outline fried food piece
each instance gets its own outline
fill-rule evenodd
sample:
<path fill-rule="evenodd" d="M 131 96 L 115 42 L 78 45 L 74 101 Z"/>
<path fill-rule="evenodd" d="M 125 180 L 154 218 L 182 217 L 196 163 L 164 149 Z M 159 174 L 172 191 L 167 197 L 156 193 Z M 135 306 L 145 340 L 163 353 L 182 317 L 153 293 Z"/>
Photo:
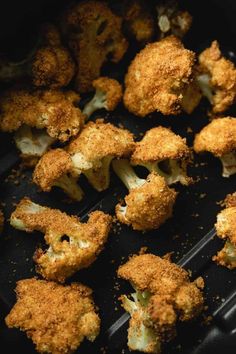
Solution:
<path fill-rule="evenodd" d="M 44 192 L 50 192 L 53 186 L 61 188 L 70 198 L 74 200 L 79 201 L 83 198 L 83 192 L 77 183 L 78 178 L 71 176 L 73 165 L 70 155 L 64 150 L 57 148 L 59 149 L 54 149 L 44 154 L 36 166 L 33 175 L 33 182 L 39 186 Z"/>
<path fill-rule="evenodd" d="M 131 257 L 128 262 L 118 268 L 118 276 L 129 281 L 135 290 L 135 293 L 131 294 L 131 299 L 123 294 L 120 299 L 125 310 L 130 313 L 131 317 L 128 332 L 128 345 L 130 350 L 136 350 L 148 353 L 160 353 L 161 349 L 161 343 L 171 339 L 176 336 L 176 325 L 177 321 L 188 321 L 198 316 L 202 310 L 204 301 L 202 293 L 199 286 L 203 287 L 204 285 L 202 278 L 198 278 L 195 282 L 190 282 L 187 271 L 166 259 L 161 258 L 152 254 L 145 254 Z"/>
<path fill-rule="evenodd" d="M 71 157 L 73 164 L 74 175 L 79 176 L 82 172 L 96 190 L 101 191 L 109 187 L 110 179 L 110 163 L 114 158 L 127 157 L 131 155 L 135 145 L 132 134 L 127 130 L 115 127 L 115 126 L 109 123 L 104 123 L 101 119 L 94 122 L 89 122 L 78 136 L 68 146 L 67 150 Z"/>
<path fill-rule="evenodd" d="M 129 194 L 125 198 L 125 205 L 117 204 L 116 209 L 116 215 L 119 221 L 127 225 L 131 225 L 134 230 L 147 230 L 156 229 L 168 219 L 172 216 L 172 211 L 176 198 L 177 194 L 174 189 L 170 189 L 166 183 L 164 178 L 153 172 L 148 176 L 146 180 L 138 178 L 131 167 L 128 161 L 120 159 L 121 160 L 113 160 L 113 166 L 114 170 L 119 177 L 129 190 Z"/>
<path fill-rule="evenodd" d="M 90 214 L 89 219 L 87 223 L 81 223 L 78 217 L 74 216 L 70 216 L 56 209 L 52 209 L 35 204 L 29 198 L 24 198 L 18 205 L 16 209 L 12 214 L 10 220 L 11 225 L 17 229 L 29 232 L 38 231 L 44 233 L 45 243 L 50 247 L 44 252 L 40 247 L 35 251 L 34 259 L 37 265 L 37 272 L 48 280 L 63 282 L 69 277 L 79 270 L 87 267 L 95 261 L 98 255 L 102 250 L 107 239 L 111 223 L 111 217 L 100 211 L 95 211 Z"/>
<path fill-rule="evenodd" d="M 160 31 L 160 39 L 166 36 L 172 34 L 181 39 L 182 39 L 189 30 L 191 26 L 192 22 L 192 17 L 189 12 L 180 10 L 178 7 L 178 2 L 172 0 L 164 1 L 159 2 L 156 6 L 157 16 L 158 27 Z"/>
<path fill-rule="evenodd" d="M 10 62 L 6 59 L 2 59 L 0 63 L 1 68 L 0 71 L 0 81 L 12 81 L 26 77 L 30 77 L 33 84 L 38 87 L 45 87 L 53 89 L 56 89 L 67 86 L 70 82 L 75 72 L 75 64 L 68 49 L 62 45 L 59 32 L 55 25 L 49 23 L 43 25 L 41 30 L 39 44 L 32 51 L 23 61 L 16 63 Z"/>
<path fill-rule="evenodd" d="M 84 117 L 77 105 L 80 99 L 79 95 L 72 91 L 63 92 L 56 90 L 38 90 L 31 92 L 25 89 L 10 89 L 3 94 L 0 99 L 0 108 L 1 112 L 0 117 L 0 130 L 7 132 L 12 132 L 18 130 L 23 124 L 40 129 L 45 128 L 49 136 L 63 142 L 67 141 L 70 137 L 74 136 L 78 133 L 82 126 L 84 121 Z"/>
<path fill-rule="evenodd" d="M 125 78 L 125 82 L 124 103 L 127 109 L 138 116 L 143 117 L 153 112 L 159 111 L 165 115 L 176 114 L 180 113 L 181 109 L 181 102 L 183 98 L 183 94 L 187 86 L 191 82 L 195 57 L 194 53 L 184 48 L 180 40 L 173 36 L 169 36 L 160 41 L 149 44 L 139 52 L 131 63 Z"/>
<path fill-rule="evenodd" d="M 71 6 L 64 15 L 61 24 L 61 28 L 70 48 L 73 52 L 75 58 L 77 62 L 77 71 L 75 81 L 77 90 L 82 93 L 93 91 L 92 82 L 96 79 L 101 76 L 101 69 L 104 63 L 110 60 L 116 63 L 120 61 L 127 50 L 128 44 L 121 31 L 122 19 L 114 14 L 110 10 L 105 2 L 89 0 L 78 3 Z"/>
<path fill-rule="evenodd" d="M 231 107 L 236 101 L 236 69 L 234 64 L 223 56 L 220 50 L 219 45 L 217 41 L 213 41 L 210 47 L 206 49 L 200 54 L 199 59 L 199 70 L 200 72 L 197 79 L 200 87 L 204 96 L 206 96 L 212 106 L 213 113 L 221 113 L 225 111 Z"/>
<path fill-rule="evenodd" d="M 194 145 L 194 149 L 196 153 L 200 153 L 206 151 L 211 153 L 216 157 L 220 158 L 223 168 L 222 177 L 229 177 L 236 173 L 236 119 L 232 117 L 222 117 L 224 118 L 215 119 L 206 126 L 195 136 Z"/>
<path fill-rule="evenodd" d="M 146 167 L 151 172 L 155 172 L 165 178 L 168 185 L 175 183 L 179 181 L 182 185 L 187 185 L 191 182 L 191 178 L 188 177 L 186 173 L 187 165 L 190 160 L 191 154 L 190 150 L 186 143 L 186 139 L 174 134 L 170 129 L 160 126 L 159 127 L 153 128 L 147 131 L 141 141 L 137 143 L 134 151 L 131 157 L 131 165 L 140 165 Z"/>
<path fill-rule="evenodd" d="M 225 202 L 226 208 L 220 212 L 217 216 L 217 221 L 215 225 L 217 235 L 219 238 L 226 239 L 226 242 L 222 250 L 219 251 L 217 255 L 213 257 L 213 260 L 217 262 L 217 263 L 230 269 L 236 268 L 236 193 L 227 196 Z"/>
<path fill-rule="evenodd" d="M 87 120 L 96 110 L 104 108 L 108 111 L 113 111 L 118 105 L 122 98 L 122 87 L 120 83 L 116 80 L 106 77 L 101 77 L 93 81 L 92 85 L 96 91 L 94 96 L 91 101 L 86 104 L 83 110 L 83 114 L 87 116 Z"/>
<path fill-rule="evenodd" d="M 96 312 L 91 289 L 79 283 L 75 283 L 65 286 L 43 280 L 39 280 L 35 278 L 18 280 L 16 288 L 17 301 L 5 320 L 8 328 L 18 328 L 26 333 L 36 346 L 36 350 L 40 353 L 53 353 L 68 354 L 74 352 L 86 338 L 93 343 L 100 331 L 100 319 Z"/>

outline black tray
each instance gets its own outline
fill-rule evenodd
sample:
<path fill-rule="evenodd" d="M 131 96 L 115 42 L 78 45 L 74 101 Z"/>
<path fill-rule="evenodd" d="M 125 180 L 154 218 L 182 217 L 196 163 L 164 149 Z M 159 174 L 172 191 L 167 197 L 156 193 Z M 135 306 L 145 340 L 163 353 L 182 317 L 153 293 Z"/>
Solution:
<path fill-rule="evenodd" d="M 121 263 L 127 260 L 129 255 L 139 252 L 140 248 L 146 246 L 148 251 L 161 256 L 173 250 L 173 259 L 192 271 L 194 277 L 202 275 L 206 283 L 205 292 L 207 309 L 204 315 L 196 322 L 178 326 L 178 337 L 169 344 L 163 346 L 163 354 L 182 353 L 216 353 L 224 351 L 228 354 L 236 353 L 236 337 L 235 296 L 236 288 L 235 281 L 236 271 L 230 271 L 213 263 L 210 258 L 223 246 L 221 240 L 212 236 L 214 232 L 207 234 L 213 228 L 217 213 L 221 208 L 218 202 L 225 198 L 225 194 L 235 192 L 236 176 L 227 179 L 221 177 L 221 166 L 218 160 L 209 155 L 195 156 L 194 165 L 189 168 L 189 174 L 199 181 L 187 188 L 176 184 L 175 188 L 180 192 L 174 210 L 174 216 L 158 230 L 144 234 L 132 231 L 129 227 L 115 225 L 104 251 L 90 268 L 79 272 L 70 280 L 83 282 L 94 289 L 95 302 L 99 306 L 102 323 L 101 334 L 94 344 L 84 342 L 78 352 L 93 354 L 99 354 L 102 348 L 106 348 L 107 352 L 117 354 L 129 352 L 126 346 L 126 335 L 127 323 L 110 337 L 107 331 L 114 322 L 124 313 L 118 300 L 119 295 L 131 291 L 126 282 L 117 279 L 116 270 Z M 17 170 L 18 156 L 9 135 L 0 135 L 0 170 L 1 178 L 0 199 L 4 204 L 4 211 L 7 221 L 17 202 L 24 196 L 30 197 L 33 201 L 77 215 L 85 219 L 90 209 L 99 209 L 113 214 L 118 197 L 125 196 L 126 190 L 112 172 L 110 189 L 102 193 L 95 192 L 82 177 L 80 184 L 87 194 L 81 203 L 66 203 L 64 194 L 56 190 L 48 194 L 39 192 L 31 180 L 31 171 L 26 171 L 18 178 L 19 184 L 15 184 L 11 178 L 7 178 L 9 167 L 15 164 Z M 35 272 L 32 256 L 38 243 L 43 243 L 43 236 L 37 233 L 31 234 L 14 230 L 6 223 L 0 242 L 0 339 L 4 353 L 35 353 L 34 346 L 19 330 L 7 329 L 3 319 L 15 302 L 14 288 L 17 280 L 34 276 Z M 233 1 L 211 1 L 186 2 L 186 7 L 194 16 L 193 26 L 185 41 L 186 47 L 199 52 L 214 39 L 218 39 L 226 55 L 234 59 L 236 24 L 232 15 L 236 6 Z M 204 100 L 191 117 L 184 115 L 176 117 L 164 117 L 159 114 L 153 114 L 150 118 L 144 119 L 137 118 L 128 113 L 122 105 L 112 115 L 100 110 L 94 117 L 105 117 L 106 121 L 121 124 L 135 133 L 137 137 L 148 129 L 158 125 L 171 127 L 174 132 L 186 137 L 191 146 L 194 134 L 207 124 L 207 104 Z M 37 30 L 38 23 L 53 17 L 52 4 L 59 10 L 64 2 L 37 1 L 36 11 L 31 2 L 22 1 L 22 12 L 22 27 L 23 39 L 16 35 L 18 27 L 12 24 L 10 33 L 5 26 L 0 35 L 1 47 L 15 53 L 18 52 L 13 44 L 17 43 L 19 51 L 28 46 Z M 127 64 L 134 54 L 136 48 L 132 46 L 121 65 L 104 67 L 104 73 L 122 80 Z M 17 2 L 11 1 L 6 6 L 6 17 L 1 10 L 1 17 L 10 19 L 10 6 Z M 214 315 L 208 326 L 204 318 L 209 315 Z M 24 6 L 29 6 L 28 11 L 23 11 Z M 200 241 L 196 249 L 192 247 Z M 229 113 L 235 115 L 234 109 Z M 9 47 L 9 37 L 12 41 Z M 25 29 L 32 28 L 30 32 Z"/>

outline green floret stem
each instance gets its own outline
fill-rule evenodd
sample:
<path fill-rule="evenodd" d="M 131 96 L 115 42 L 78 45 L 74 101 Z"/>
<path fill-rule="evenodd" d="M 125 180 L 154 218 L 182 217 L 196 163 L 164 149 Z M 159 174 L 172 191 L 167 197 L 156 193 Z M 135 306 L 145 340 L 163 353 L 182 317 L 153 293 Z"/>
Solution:
<path fill-rule="evenodd" d="M 56 186 L 60 188 L 72 199 L 76 201 L 81 201 L 83 197 L 83 193 L 84 194 L 82 190 L 77 183 L 77 178 L 72 177 L 65 174 L 57 180 L 54 184 L 54 186 Z"/>
<path fill-rule="evenodd" d="M 106 93 L 102 91 L 97 89 L 95 94 L 91 101 L 88 102 L 85 106 L 83 110 L 83 114 L 89 119 L 92 114 L 97 110 L 104 108 L 106 108 Z"/>
<path fill-rule="evenodd" d="M 129 190 L 140 187 L 147 181 L 144 179 L 140 179 L 135 173 L 128 160 L 124 159 L 120 159 L 118 160 L 114 160 L 112 163 L 113 168 L 118 177 L 120 178 L 127 188 Z"/>
<path fill-rule="evenodd" d="M 229 177 L 234 174 L 236 173 L 236 152 L 232 152 L 224 155 L 220 158 L 223 168 L 222 176 L 225 177 Z"/>
<path fill-rule="evenodd" d="M 213 92 L 211 86 L 210 79 L 211 81 L 211 76 L 208 74 L 203 74 L 198 76 L 197 77 L 197 82 L 202 92 L 203 96 L 204 96 L 208 99 L 211 104 L 213 104 Z"/>

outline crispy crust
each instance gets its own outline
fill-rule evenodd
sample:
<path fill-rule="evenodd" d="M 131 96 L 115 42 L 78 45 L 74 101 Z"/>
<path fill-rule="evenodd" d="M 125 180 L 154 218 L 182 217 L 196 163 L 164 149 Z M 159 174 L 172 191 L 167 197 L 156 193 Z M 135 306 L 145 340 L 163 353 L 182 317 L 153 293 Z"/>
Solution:
<path fill-rule="evenodd" d="M 95 311 L 95 306 L 92 297 L 92 290 L 89 288 L 79 283 L 73 283 L 69 286 L 65 286 L 59 285 L 53 282 L 49 282 L 33 278 L 18 281 L 16 287 L 17 301 L 5 321 L 8 327 L 12 328 L 15 327 L 26 332 L 27 336 L 32 339 L 38 352 L 43 353 L 67 354 L 74 352 L 85 338 L 93 341 L 99 333 L 100 327 L 100 320 Z"/>
<path fill-rule="evenodd" d="M 24 226 L 24 230 L 28 232 L 39 231 L 45 234 L 45 242 L 49 245 L 49 249 L 45 252 L 39 248 L 35 254 L 34 259 L 37 264 L 37 270 L 44 278 L 61 282 L 82 268 L 85 268 L 95 261 L 98 255 L 102 250 L 107 239 L 111 224 L 111 217 L 100 211 L 92 212 L 87 223 L 80 223 L 76 216 L 70 216 L 56 209 L 52 209 L 35 205 L 41 209 L 35 211 L 35 207 L 32 208 L 32 204 L 35 206 L 28 198 L 24 198 L 18 205 L 16 209 L 11 216 L 11 225 L 16 224 L 16 220 L 20 220 Z M 64 235 L 68 238 L 66 240 L 62 239 Z"/>
<path fill-rule="evenodd" d="M 90 122 L 86 125 L 77 138 L 76 138 L 69 144 L 68 148 L 68 152 L 72 155 L 79 152 L 89 161 L 94 161 L 101 160 L 102 158 L 110 155 L 116 157 L 129 156 L 132 152 L 134 148 L 135 144 L 133 139 L 133 135 L 127 130 L 115 127 L 115 126 L 109 123 L 104 123 L 103 120 L 96 120 L 96 122 Z"/>
<path fill-rule="evenodd" d="M 229 239 L 231 243 L 235 246 L 236 246 L 236 206 L 231 206 L 233 207 L 228 207 L 220 212 L 217 216 L 217 221 L 215 225 L 217 236 L 223 239 Z"/>
<path fill-rule="evenodd" d="M 139 116 L 144 117 L 152 112 L 159 111 L 166 115 L 171 114 L 176 114 L 180 113 L 180 106 L 185 88 L 192 79 L 192 74 L 195 57 L 194 53 L 184 48 L 180 40 L 173 36 L 169 36 L 160 41 L 149 44 L 137 54 L 135 58 L 130 65 L 125 80 L 124 104 L 129 111 Z"/>
<path fill-rule="evenodd" d="M 212 108 L 214 113 L 222 113 L 232 105 L 236 100 L 236 69 L 233 63 L 223 57 L 221 52 L 217 41 L 213 41 L 210 47 L 205 50 L 201 53 L 199 57 L 200 68 L 200 72 L 209 74 L 211 79 L 210 83 L 214 92 L 213 99 Z"/>
<path fill-rule="evenodd" d="M 223 248 L 216 254 L 218 255 L 213 256 L 212 259 L 214 261 L 219 265 L 226 267 L 231 270 L 236 268 L 236 261 L 231 259 L 229 259 L 228 254 L 227 244 L 225 244 Z"/>
<path fill-rule="evenodd" d="M 61 27 L 71 49 L 77 62 L 78 68 L 75 80 L 77 89 L 81 92 L 87 92 L 92 90 L 92 82 L 100 76 L 101 67 L 107 60 L 108 53 L 112 56 L 111 60 L 117 62 L 122 58 L 127 49 L 128 44 L 121 31 L 122 19 L 111 12 L 106 3 L 104 2 L 90 0 L 88 1 L 83 1 L 70 7 L 65 14 L 62 20 Z"/>
<path fill-rule="evenodd" d="M 120 83 L 116 80 L 108 77 L 99 77 L 98 79 L 94 80 L 92 84 L 95 89 L 103 92 L 106 93 L 106 109 L 109 111 L 113 111 L 121 100 L 122 98 L 122 87 Z"/>
<path fill-rule="evenodd" d="M 186 143 L 186 139 L 179 136 L 174 133 L 169 129 L 164 127 L 158 126 L 160 127 L 153 128 L 147 131 L 141 141 L 137 143 L 134 151 L 131 158 L 131 163 L 134 164 L 140 164 L 140 163 L 160 161 L 167 159 L 184 159 L 190 156 L 190 150 Z"/>
<path fill-rule="evenodd" d="M 210 152 L 217 157 L 221 157 L 225 154 L 229 153 L 236 149 L 236 119 L 232 117 L 225 117 L 223 118 L 215 119 L 201 130 L 200 133 L 196 134 L 194 142 L 194 149 L 196 153 L 198 153 L 206 151 Z"/>
<path fill-rule="evenodd" d="M 65 150 L 57 148 L 59 149 L 54 149 L 44 154 L 37 164 L 34 171 L 33 176 L 33 182 L 40 186 L 41 189 L 46 192 L 49 192 L 53 186 L 56 180 L 57 180 L 62 176 L 72 170 L 72 162 L 69 154 Z"/>
<path fill-rule="evenodd" d="M 175 190 L 168 187 L 164 178 L 152 172 L 147 178 L 147 181 L 141 187 L 133 188 L 125 198 L 126 209 L 125 214 L 122 210 L 122 205 L 118 204 L 116 207 L 116 215 L 119 221 L 128 225 L 131 225 L 134 230 L 145 230 L 156 229 L 168 219 L 172 216 L 173 206 L 175 202 L 177 194 Z"/>
<path fill-rule="evenodd" d="M 0 102 L 1 114 L 0 129 L 7 132 L 16 131 L 20 126 L 24 124 L 41 129 L 46 128 L 47 132 L 51 137 L 56 138 L 64 142 L 78 133 L 82 126 L 84 121 L 84 117 L 81 112 L 80 109 L 75 106 L 80 100 L 80 96 L 73 91 L 69 91 L 64 93 L 58 90 L 38 90 L 31 92 L 24 89 L 11 89 L 1 96 Z"/>
<path fill-rule="evenodd" d="M 236 207 L 236 192 L 235 192 L 231 194 L 229 194 L 227 195 L 224 201 L 224 205 L 227 207 L 225 208 Z"/>

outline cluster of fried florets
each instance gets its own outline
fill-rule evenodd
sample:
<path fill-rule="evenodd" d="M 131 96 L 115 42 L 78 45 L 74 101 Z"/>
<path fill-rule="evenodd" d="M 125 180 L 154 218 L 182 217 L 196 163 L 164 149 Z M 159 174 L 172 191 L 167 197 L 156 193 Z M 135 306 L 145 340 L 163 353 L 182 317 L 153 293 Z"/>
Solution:
<path fill-rule="evenodd" d="M 17 229 L 29 232 L 38 231 L 44 233 L 45 242 L 50 247 L 44 252 L 40 247 L 35 251 L 34 259 L 37 265 L 37 270 L 45 279 L 63 282 L 77 271 L 88 266 L 95 261 L 98 255 L 101 251 L 107 239 L 111 223 L 111 217 L 100 211 L 96 211 L 90 214 L 89 219 L 87 223 L 81 223 L 76 216 L 70 216 L 56 209 L 52 209 L 38 205 L 25 197 L 18 205 L 15 211 L 11 214 L 10 224 Z"/>
<path fill-rule="evenodd" d="M 138 116 L 144 117 L 153 112 L 159 111 L 165 115 L 178 114 L 181 110 L 181 104 L 184 92 L 187 86 L 192 80 L 195 54 L 189 50 L 185 49 L 180 40 L 174 36 L 169 36 L 160 41 L 149 44 L 142 50 L 138 53 L 130 65 L 125 80 L 124 103 L 127 109 Z"/>
<path fill-rule="evenodd" d="M 17 281 L 16 289 L 17 301 L 11 311 L 6 318 L 6 325 L 11 328 L 15 327 L 26 333 L 32 340 L 36 346 L 36 350 L 40 353 L 55 353 L 66 354 L 73 353 L 80 345 L 85 338 L 92 342 L 96 339 L 100 330 L 100 319 L 96 312 L 91 289 L 79 283 L 72 283 L 71 285 L 65 286 L 43 280 L 38 280 L 34 278 Z"/>
<path fill-rule="evenodd" d="M 105 2 L 89 0 L 72 5 L 63 16 L 61 23 L 61 29 L 68 44 L 73 53 L 77 63 L 77 71 L 75 76 L 76 86 L 79 92 L 87 92 L 93 89 L 92 84 L 93 80 L 97 79 L 101 74 L 101 69 L 104 63 L 110 60 L 116 63 L 121 60 L 127 49 L 128 43 L 121 31 L 122 19 L 114 14 L 109 8 Z"/>
<path fill-rule="evenodd" d="M 198 316 L 203 308 L 204 299 L 200 289 L 204 286 L 202 278 L 198 278 L 195 282 L 190 282 L 188 272 L 167 260 L 151 254 L 145 254 L 131 257 L 129 261 L 118 269 L 118 276 L 129 281 L 136 291 L 129 298 L 125 295 L 121 296 L 122 305 L 126 311 L 130 313 L 131 317 L 128 332 L 128 345 L 131 350 L 136 350 L 148 353 L 159 353 L 161 349 L 161 342 L 172 339 L 176 333 L 176 327 L 177 321 L 188 321 Z"/>
<path fill-rule="evenodd" d="M 217 236 L 223 239 L 226 239 L 226 243 L 221 251 L 219 251 L 217 255 L 212 258 L 219 264 L 225 266 L 230 269 L 236 268 L 236 193 L 231 194 L 233 195 L 228 195 L 225 200 L 225 204 L 226 208 L 220 212 L 217 216 L 217 221 L 215 225 Z"/>
<path fill-rule="evenodd" d="M 201 130 L 196 136 L 194 142 L 194 149 L 196 153 L 200 153 L 206 151 L 211 153 L 220 159 L 224 168 L 222 173 L 223 177 L 228 177 L 236 173 L 236 118 L 230 117 L 221 118 L 215 119 Z"/>

